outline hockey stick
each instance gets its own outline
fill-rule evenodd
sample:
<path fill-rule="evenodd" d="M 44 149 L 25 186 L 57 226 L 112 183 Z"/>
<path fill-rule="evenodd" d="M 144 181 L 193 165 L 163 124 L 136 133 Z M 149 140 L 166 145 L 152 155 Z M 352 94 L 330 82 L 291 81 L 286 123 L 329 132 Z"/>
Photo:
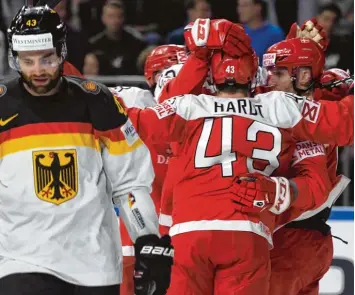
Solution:
<path fill-rule="evenodd" d="M 36 4 L 36 6 L 42 6 L 47 5 L 51 8 L 53 8 L 58 4 L 60 4 L 58 3 L 62 1 L 60 0 L 38 0 Z M 30 0 L 26 0 L 28 1 Z"/>

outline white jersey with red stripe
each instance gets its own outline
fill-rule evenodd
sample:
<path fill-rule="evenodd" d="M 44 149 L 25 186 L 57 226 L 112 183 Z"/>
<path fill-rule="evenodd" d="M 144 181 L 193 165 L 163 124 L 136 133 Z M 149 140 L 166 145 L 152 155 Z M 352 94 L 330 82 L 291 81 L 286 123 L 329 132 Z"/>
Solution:
<path fill-rule="evenodd" d="M 142 133 L 142 138 L 149 149 L 153 165 L 155 175 L 153 183 L 151 196 L 155 205 L 156 212 L 159 213 L 160 209 L 160 202 L 163 184 L 167 169 L 170 153 L 169 145 L 165 144 L 154 144 L 148 141 L 144 140 L 145 135 Z M 112 88 L 110 88 L 111 92 L 122 101 L 130 118 L 130 108 L 136 108 L 143 109 L 149 107 L 155 106 L 156 102 L 153 96 L 149 90 L 145 90 L 137 87 L 126 87 L 119 86 Z M 123 251 L 123 256 L 134 256 L 134 251 L 133 244 L 122 222 L 121 232 Z M 131 118 L 134 125 L 137 125 L 137 118 Z M 136 126 L 138 134 L 141 133 L 138 126 Z"/>

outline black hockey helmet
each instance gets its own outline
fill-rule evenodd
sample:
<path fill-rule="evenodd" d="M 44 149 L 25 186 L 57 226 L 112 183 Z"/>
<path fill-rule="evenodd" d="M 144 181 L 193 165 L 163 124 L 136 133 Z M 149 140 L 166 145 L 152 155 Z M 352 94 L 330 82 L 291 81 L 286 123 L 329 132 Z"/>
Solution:
<path fill-rule="evenodd" d="M 17 51 L 25 51 L 42 50 L 56 48 L 57 54 L 64 61 L 67 54 L 66 41 L 66 31 L 67 33 L 66 25 L 61 20 L 57 13 L 47 5 L 44 6 L 32 7 L 23 6 L 14 18 L 7 32 L 9 45 L 9 61 L 12 68 L 18 69 L 15 59 Z"/>

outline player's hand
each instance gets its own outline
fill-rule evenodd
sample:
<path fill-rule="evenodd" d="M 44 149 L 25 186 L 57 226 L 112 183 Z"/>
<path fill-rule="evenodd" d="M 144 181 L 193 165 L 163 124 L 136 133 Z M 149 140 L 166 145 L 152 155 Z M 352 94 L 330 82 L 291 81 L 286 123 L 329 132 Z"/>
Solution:
<path fill-rule="evenodd" d="M 210 50 L 218 49 L 221 50 L 232 57 L 238 57 L 243 55 L 252 53 L 251 40 L 249 36 L 245 32 L 242 26 L 223 19 L 209 20 L 211 19 L 198 19 L 193 23 L 191 23 L 185 27 L 184 34 L 186 44 L 190 51 L 197 51 L 206 48 Z"/>
<path fill-rule="evenodd" d="M 325 100 L 338 101 L 350 94 L 353 88 L 353 83 L 354 81 L 353 76 L 350 76 L 350 73 L 341 69 L 334 68 L 326 71 L 322 74 L 320 81 L 320 87 L 315 90 L 314 97 L 315 100 Z"/>
<path fill-rule="evenodd" d="M 322 26 L 318 24 L 316 18 L 313 18 L 310 20 L 305 21 L 303 25 L 300 27 L 296 24 L 298 23 L 293 23 L 287 36 L 286 39 L 297 38 L 308 38 L 318 43 L 318 44 L 323 50 L 324 52 L 327 48 L 329 43 L 329 40 Z"/>
<path fill-rule="evenodd" d="M 288 209 L 293 199 L 292 189 L 290 189 L 289 181 L 283 177 L 268 177 L 258 173 L 252 173 L 237 178 L 231 189 L 232 192 L 235 196 L 232 201 L 237 210 L 246 213 L 257 213 L 266 210 L 268 210 L 275 214 L 279 215 Z"/>
<path fill-rule="evenodd" d="M 171 244 L 170 236 L 166 235 L 161 238 L 155 235 L 147 235 L 137 238 L 135 245 L 135 254 L 136 258 L 134 274 L 134 279 L 135 295 L 165 295 L 170 283 L 171 268 L 173 261 L 173 247 Z"/>

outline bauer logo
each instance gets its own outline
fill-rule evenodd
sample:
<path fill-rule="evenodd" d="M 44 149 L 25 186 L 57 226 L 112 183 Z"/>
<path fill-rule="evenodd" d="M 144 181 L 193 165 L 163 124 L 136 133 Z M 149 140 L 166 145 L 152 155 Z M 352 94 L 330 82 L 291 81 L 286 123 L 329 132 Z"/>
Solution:
<path fill-rule="evenodd" d="M 13 35 L 12 39 L 13 49 L 15 51 L 22 51 L 43 50 L 50 49 L 54 48 L 53 43 L 53 38 L 51 33 L 44 33 L 46 34 L 30 35 Z"/>

